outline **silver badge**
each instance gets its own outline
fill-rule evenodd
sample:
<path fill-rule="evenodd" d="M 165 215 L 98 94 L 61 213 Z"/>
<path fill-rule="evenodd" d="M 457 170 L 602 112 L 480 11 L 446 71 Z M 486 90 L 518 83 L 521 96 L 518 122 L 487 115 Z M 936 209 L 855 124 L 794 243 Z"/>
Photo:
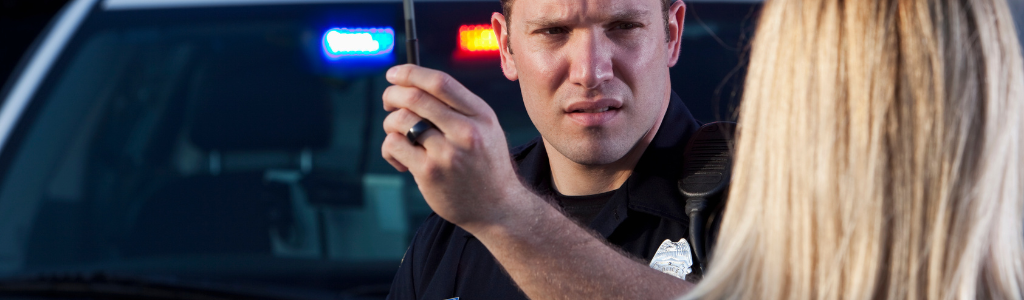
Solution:
<path fill-rule="evenodd" d="M 691 272 L 692 261 L 690 244 L 684 239 L 681 239 L 677 242 L 672 242 L 667 239 L 662 243 L 652 259 L 650 266 L 652 268 L 681 279 L 685 280 L 685 276 Z"/>

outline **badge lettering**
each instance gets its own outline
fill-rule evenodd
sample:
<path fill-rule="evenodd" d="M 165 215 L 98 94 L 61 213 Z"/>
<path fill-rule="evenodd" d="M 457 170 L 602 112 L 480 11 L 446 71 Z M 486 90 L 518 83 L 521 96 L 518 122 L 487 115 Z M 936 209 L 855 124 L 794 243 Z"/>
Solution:
<path fill-rule="evenodd" d="M 672 242 L 667 239 L 662 243 L 652 259 L 650 266 L 652 268 L 673 276 L 685 280 L 685 276 L 691 272 L 691 267 L 693 263 L 691 253 L 691 249 L 689 244 L 685 239 L 681 239 L 677 242 Z"/>

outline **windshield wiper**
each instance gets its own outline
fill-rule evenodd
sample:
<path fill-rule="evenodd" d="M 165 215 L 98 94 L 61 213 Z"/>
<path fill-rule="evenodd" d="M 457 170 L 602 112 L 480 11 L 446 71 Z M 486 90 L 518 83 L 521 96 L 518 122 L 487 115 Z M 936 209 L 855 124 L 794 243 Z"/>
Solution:
<path fill-rule="evenodd" d="M 0 295 L 15 295 L 45 297 L 77 297 L 90 296 L 106 299 L 215 300 L 238 299 L 283 300 L 346 299 L 343 295 L 335 293 L 309 293 L 260 287 L 219 284 L 207 282 L 189 282 L 174 278 L 140 276 L 124 274 L 114 274 L 103 272 L 92 272 L 88 273 L 73 273 L 31 276 L 0 279 Z"/>

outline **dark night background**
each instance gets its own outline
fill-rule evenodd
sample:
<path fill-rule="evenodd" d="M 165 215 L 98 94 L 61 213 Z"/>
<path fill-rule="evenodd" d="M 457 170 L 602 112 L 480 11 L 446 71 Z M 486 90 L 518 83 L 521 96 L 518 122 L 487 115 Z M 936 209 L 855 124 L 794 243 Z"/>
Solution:
<path fill-rule="evenodd" d="M 55 14 L 66 4 L 68 0 L 0 0 L 0 40 L 0 79 L 0 84 L 6 83 L 10 74 L 21 60 L 24 53 L 32 44 L 36 37 L 47 25 Z M 1020 20 L 1024 19 L 1024 0 L 1008 0 L 1015 16 L 1018 21 L 1018 28 Z M 693 24 L 693 20 L 688 18 L 687 23 Z M 1018 30 L 1019 34 L 1024 31 Z"/>
<path fill-rule="evenodd" d="M 11 72 L 21 59 L 24 52 L 33 42 L 38 34 L 46 27 L 50 20 L 63 6 L 68 0 L 0 0 L 0 40 L 0 83 L 6 82 Z"/>

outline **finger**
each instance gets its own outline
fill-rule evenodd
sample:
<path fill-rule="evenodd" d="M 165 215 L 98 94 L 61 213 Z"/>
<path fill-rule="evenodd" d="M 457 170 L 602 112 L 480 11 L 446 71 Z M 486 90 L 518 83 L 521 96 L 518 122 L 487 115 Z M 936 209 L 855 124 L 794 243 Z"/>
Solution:
<path fill-rule="evenodd" d="M 392 133 L 406 134 L 411 127 L 422 119 L 422 118 L 409 110 L 403 108 L 391 113 L 384 119 L 383 126 L 384 132 L 389 134 Z"/>
<path fill-rule="evenodd" d="M 382 153 L 385 159 L 401 172 L 422 169 L 422 165 L 426 162 L 426 156 L 425 149 L 421 147 L 413 145 L 404 134 L 395 133 L 391 133 L 386 136 L 382 146 Z"/>
<path fill-rule="evenodd" d="M 439 152 L 450 146 L 449 142 L 444 135 L 444 134 L 436 129 L 431 129 L 424 132 L 418 136 L 417 141 L 425 151 L 425 156 L 426 154 L 429 158 L 433 152 Z"/>
<path fill-rule="evenodd" d="M 384 129 L 386 133 L 396 133 L 405 135 L 409 129 L 423 119 L 406 109 L 402 109 L 393 112 L 386 117 L 384 121 Z M 443 132 L 435 128 L 426 131 L 417 137 L 417 142 L 425 148 L 428 153 L 432 151 L 437 151 L 443 148 L 447 142 Z"/>
<path fill-rule="evenodd" d="M 408 171 L 408 167 L 398 161 L 398 159 L 393 156 L 393 145 L 389 146 L 387 143 L 387 135 L 384 142 L 381 147 L 382 157 L 399 172 L 404 172 Z"/>
<path fill-rule="evenodd" d="M 416 120 L 412 120 L 411 123 L 397 123 L 394 125 L 401 125 L 396 130 L 406 130 L 422 118 L 429 120 L 435 124 L 442 132 L 447 132 L 454 128 L 461 126 L 466 126 L 471 120 L 466 116 L 454 110 L 437 99 L 433 96 L 415 87 L 406 87 L 394 85 L 388 88 L 383 95 L 384 101 L 385 109 L 389 111 L 398 111 L 402 109 L 407 109 L 416 115 Z"/>
<path fill-rule="evenodd" d="M 392 67 L 387 73 L 387 80 L 393 84 L 418 88 L 427 92 L 460 113 L 471 117 L 490 109 L 482 100 L 449 75 L 443 72 L 409 64 Z"/>
<path fill-rule="evenodd" d="M 382 157 L 399 172 L 404 172 L 408 171 L 408 167 L 407 167 L 402 164 L 396 159 L 388 152 L 382 147 Z"/>

